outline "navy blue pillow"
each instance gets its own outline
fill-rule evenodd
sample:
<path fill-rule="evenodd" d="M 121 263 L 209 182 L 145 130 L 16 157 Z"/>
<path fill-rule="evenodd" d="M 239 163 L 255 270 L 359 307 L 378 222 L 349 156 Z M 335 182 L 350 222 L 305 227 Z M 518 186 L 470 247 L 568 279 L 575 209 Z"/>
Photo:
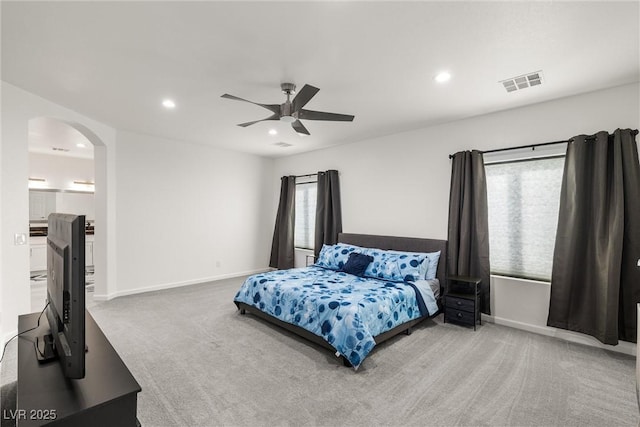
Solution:
<path fill-rule="evenodd" d="M 337 271 L 348 273 L 356 276 L 363 277 L 365 271 L 368 265 L 375 259 L 371 256 L 355 252 L 350 253 L 347 261 L 342 268 Z"/>

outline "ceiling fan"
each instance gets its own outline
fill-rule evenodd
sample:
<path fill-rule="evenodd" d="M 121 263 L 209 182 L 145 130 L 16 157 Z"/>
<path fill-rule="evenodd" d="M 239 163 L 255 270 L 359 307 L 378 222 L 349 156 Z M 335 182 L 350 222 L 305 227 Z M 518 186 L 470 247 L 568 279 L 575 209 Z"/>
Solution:
<path fill-rule="evenodd" d="M 291 124 L 294 130 L 299 134 L 310 135 L 309 131 L 305 127 L 299 120 L 347 121 L 353 121 L 354 115 L 349 115 L 307 110 L 303 108 L 319 90 L 319 89 L 306 83 L 296 96 L 291 101 L 290 96 L 295 94 L 295 84 L 291 83 L 282 83 L 281 88 L 287 99 L 283 104 L 263 104 L 250 101 L 232 95 L 226 94 L 222 95 L 223 98 L 247 102 L 260 106 L 269 110 L 274 114 L 264 119 L 239 124 L 237 126 L 246 127 L 262 121 L 279 120 Z"/>

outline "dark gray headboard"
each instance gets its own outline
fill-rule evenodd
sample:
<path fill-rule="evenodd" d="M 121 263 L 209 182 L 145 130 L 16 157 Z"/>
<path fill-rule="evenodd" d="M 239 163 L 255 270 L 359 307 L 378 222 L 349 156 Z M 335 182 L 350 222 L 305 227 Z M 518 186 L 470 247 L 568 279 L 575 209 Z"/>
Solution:
<path fill-rule="evenodd" d="M 403 251 L 418 252 L 431 252 L 442 251 L 439 259 L 436 277 L 439 279 L 441 287 L 445 286 L 447 250 L 447 241 L 445 240 L 414 238 L 372 235 L 344 233 L 340 233 L 338 237 L 338 242 L 364 247 Z"/>

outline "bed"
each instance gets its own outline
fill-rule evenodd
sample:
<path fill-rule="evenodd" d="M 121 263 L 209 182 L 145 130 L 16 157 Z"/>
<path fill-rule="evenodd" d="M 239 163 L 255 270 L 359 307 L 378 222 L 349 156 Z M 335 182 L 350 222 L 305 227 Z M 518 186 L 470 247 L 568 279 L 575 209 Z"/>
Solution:
<path fill-rule="evenodd" d="M 341 233 L 337 245 L 324 248 L 315 264 L 305 268 L 272 271 L 251 276 L 245 281 L 233 300 L 241 314 L 249 313 L 286 329 L 334 352 L 344 363 L 357 369 L 375 346 L 401 333 L 411 334 L 413 327 L 427 318 L 435 316 L 441 307 L 440 298 L 444 284 L 447 242 L 442 240 Z M 355 275 L 337 270 L 328 263 L 346 259 L 351 252 L 375 255 L 375 262 L 371 262 L 364 275 Z M 407 270 L 383 270 L 385 263 L 379 264 L 380 257 L 394 260 L 394 265 L 402 265 Z M 424 259 L 424 253 L 439 253 L 439 257 Z M 429 280 L 421 280 L 426 270 Z M 430 275 L 426 267 L 430 262 Z M 414 259 L 425 261 L 418 264 Z M 344 267 L 340 261 L 340 270 Z"/>

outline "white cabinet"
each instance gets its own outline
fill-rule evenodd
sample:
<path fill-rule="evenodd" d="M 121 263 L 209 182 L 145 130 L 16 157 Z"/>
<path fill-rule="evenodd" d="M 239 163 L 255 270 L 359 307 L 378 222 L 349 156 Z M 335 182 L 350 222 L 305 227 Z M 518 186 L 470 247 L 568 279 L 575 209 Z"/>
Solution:
<path fill-rule="evenodd" d="M 68 213 L 72 214 L 85 215 L 87 221 L 91 221 L 95 220 L 94 194 L 90 193 L 64 192 L 58 192 L 56 195 L 56 208 L 57 212 Z"/>
<path fill-rule="evenodd" d="M 86 241 L 85 244 L 85 266 L 92 266 L 94 265 L 93 256 L 93 241 Z"/>
<path fill-rule="evenodd" d="M 32 244 L 30 246 L 30 272 L 41 271 L 46 271 L 47 265 L 47 248 L 46 244 Z M 85 266 L 93 266 L 94 264 L 93 251 L 94 241 L 85 241 Z"/>
<path fill-rule="evenodd" d="M 47 260 L 46 258 L 47 254 L 46 245 L 42 244 L 31 244 L 30 247 L 30 271 L 45 271 L 47 267 Z"/>
<path fill-rule="evenodd" d="M 37 220 L 46 220 L 49 214 L 56 211 L 56 194 L 52 192 L 38 191 L 29 191 L 29 217 L 30 221 Z"/>
<path fill-rule="evenodd" d="M 62 191 L 58 190 L 54 191 L 45 191 L 29 190 L 29 217 L 30 221 L 46 220 L 50 213 L 56 212 L 83 215 L 85 215 L 87 221 L 91 221 L 95 220 L 94 194 L 86 192 Z"/>

